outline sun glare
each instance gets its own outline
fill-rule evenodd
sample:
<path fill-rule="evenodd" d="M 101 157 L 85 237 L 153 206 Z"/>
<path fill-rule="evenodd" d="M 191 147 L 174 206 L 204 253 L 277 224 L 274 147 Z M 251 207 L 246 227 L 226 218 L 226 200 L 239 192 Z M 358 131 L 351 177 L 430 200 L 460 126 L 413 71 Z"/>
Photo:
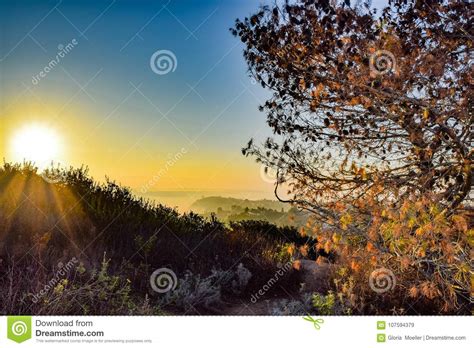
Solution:
<path fill-rule="evenodd" d="M 61 140 L 55 130 L 40 124 L 30 124 L 19 129 L 12 137 L 10 143 L 10 152 L 12 157 L 15 162 L 30 161 L 34 162 L 35 165 L 41 168 L 49 166 L 52 162 L 57 163 L 60 159 L 62 147 Z"/>

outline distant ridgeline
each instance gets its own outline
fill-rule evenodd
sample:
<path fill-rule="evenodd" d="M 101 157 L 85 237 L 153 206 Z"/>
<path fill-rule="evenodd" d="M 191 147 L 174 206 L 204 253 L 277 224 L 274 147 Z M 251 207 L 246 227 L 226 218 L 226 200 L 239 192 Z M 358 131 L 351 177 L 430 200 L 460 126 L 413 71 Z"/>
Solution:
<path fill-rule="evenodd" d="M 214 215 L 221 221 L 225 222 L 251 220 L 260 220 L 269 222 L 281 226 L 301 226 L 305 224 L 310 214 L 300 211 L 289 204 L 267 199 L 259 200 L 253 200 L 214 196 L 200 199 L 194 202 L 191 206 L 191 210 L 206 217 Z"/>

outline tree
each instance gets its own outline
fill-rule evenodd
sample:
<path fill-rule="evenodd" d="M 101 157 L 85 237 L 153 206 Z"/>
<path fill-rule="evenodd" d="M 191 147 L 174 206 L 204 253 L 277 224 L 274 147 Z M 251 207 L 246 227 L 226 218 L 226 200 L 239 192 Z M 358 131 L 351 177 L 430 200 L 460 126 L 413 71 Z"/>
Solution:
<path fill-rule="evenodd" d="M 254 155 L 268 167 L 277 168 L 279 175 L 278 185 L 287 180 L 293 201 L 325 217 L 334 202 L 361 197 L 377 183 L 396 188 L 398 201 L 409 193 L 436 192 L 447 209 L 454 209 L 467 199 L 472 186 L 473 60 L 473 6 L 460 1 L 428 1 L 392 0 L 379 16 L 366 4 L 364 8 L 332 5 L 328 0 L 314 1 L 301 0 L 284 6 L 264 7 L 256 14 L 237 23 L 233 31 L 246 45 L 244 55 L 252 75 L 264 87 L 273 91 L 273 97 L 260 108 L 267 112 L 268 123 L 276 135 L 261 148 L 250 142 L 244 153 Z"/>
<path fill-rule="evenodd" d="M 418 241 L 411 239 L 419 228 L 429 229 L 425 224 L 440 215 L 439 227 L 431 226 L 432 242 L 452 246 L 460 232 L 463 240 L 458 251 L 463 263 L 468 257 L 466 236 L 472 224 L 468 216 L 459 216 L 463 211 L 472 209 L 473 131 L 473 37 L 473 5 L 463 1 L 391 0 L 380 13 L 367 3 L 351 6 L 349 2 L 298 0 L 281 5 L 265 6 L 249 18 L 238 20 L 231 31 L 245 43 L 244 54 L 251 76 L 274 95 L 259 108 L 267 113 L 267 122 L 275 134 L 260 147 L 251 141 L 243 151 L 244 155 L 252 155 L 265 166 L 277 171 L 275 194 L 281 201 L 280 187 L 287 187 L 288 201 L 312 212 L 322 228 L 334 234 L 327 240 L 337 245 L 345 235 L 354 255 L 364 257 L 360 249 L 374 253 L 375 263 L 396 256 L 400 270 L 415 266 L 428 279 L 437 271 L 443 270 L 442 282 L 466 289 L 465 272 L 460 286 L 454 276 L 465 264 L 451 271 L 443 267 L 453 261 L 452 255 L 439 258 L 444 249 L 419 253 Z M 412 241 L 403 250 L 392 244 L 402 236 Z M 447 233 L 446 224 L 454 226 L 457 220 L 463 226 Z M 453 294 L 452 288 L 444 287 L 445 293 Z M 402 208 L 406 210 L 404 214 L 396 215 Z"/>

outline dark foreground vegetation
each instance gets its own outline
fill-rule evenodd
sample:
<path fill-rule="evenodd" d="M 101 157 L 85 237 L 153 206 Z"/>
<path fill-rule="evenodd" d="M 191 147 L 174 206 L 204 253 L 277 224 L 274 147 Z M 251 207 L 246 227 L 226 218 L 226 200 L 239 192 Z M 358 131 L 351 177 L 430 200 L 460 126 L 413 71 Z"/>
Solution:
<path fill-rule="evenodd" d="M 259 300 L 263 303 L 267 299 L 274 301 L 261 314 L 302 314 L 309 312 L 324 314 L 410 313 L 435 314 L 442 310 L 435 298 L 419 294 L 418 299 L 403 307 L 396 291 L 383 295 L 368 291 L 368 280 L 354 277 L 344 258 L 333 254 L 327 244 L 323 245 L 292 227 L 277 227 L 266 222 L 252 221 L 233 222 L 228 227 L 215 219 L 205 219 L 193 213 L 180 215 L 172 209 L 135 197 L 128 189 L 109 181 L 103 184 L 94 182 L 85 169 L 55 169 L 41 175 L 31 164 L 17 165 L 4 164 L 0 173 L 0 314 L 120 314 L 124 315 L 175 314 L 240 314 L 226 310 L 236 304 L 254 305 L 250 299 L 281 270 L 285 270 Z M 301 259 L 312 260 L 314 265 L 332 263 L 331 271 L 324 275 L 330 283 L 329 292 L 317 293 L 301 291 L 301 272 L 296 271 Z M 150 285 L 150 277 L 155 270 L 164 267 L 171 269 L 176 275 L 176 287 L 164 293 L 156 293 Z M 469 313 L 468 303 L 458 296 L 456 313 Z M 346 298 L 346 290 L 354 291 L 358 286 L 364 293 L 359 297 Z M 372 299 L 371 303 L 360 303 L 368 298 Z"/>
<path fill-rule="evenodd" d="M 136 314 L 173 313 L 190 314 L 215 312 L 228 301 L 249 301 L 250 294 L 257 290 L 272 277 L 281 265 L 291 259 L 288 250 L 304 249 L 307 256 L 315 259 L 314 240 L 301 236 L 293 227 L 280 228 L 265 222 L 249 221 L 234 223 L 229 227 L 213 218 L 207 220 L 193 213 L 181 215 L 174 210 L 136 197 L 126 188 L 109 181 L 101 185 L 92 180 L 85 169 L 51 170 L 41 176 L 31 164 L 15 165 L 5 164 L 0 172 L 0 313 L 65 314 Z M 163 267 L 173 270 L 179 279 L 176 291 L 164 295 L 155 293 L 150 286 L 150 276 L 154 270 Z M 278 282 L 289 292 L 298 291 L 299 283 L 295 276 L 288 276 Z"/>

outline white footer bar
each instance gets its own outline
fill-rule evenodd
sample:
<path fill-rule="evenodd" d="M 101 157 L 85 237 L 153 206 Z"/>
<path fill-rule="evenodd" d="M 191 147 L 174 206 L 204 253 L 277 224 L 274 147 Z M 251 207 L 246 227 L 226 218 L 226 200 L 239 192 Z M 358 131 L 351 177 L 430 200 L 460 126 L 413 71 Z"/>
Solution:
<path fill-rule="evenodd" d="M 223 316 L 177 317 L 165 316 L 143 317 L 93 316 L 20 316 L 20 317 L 0 317 L 0 347 L 18 347 L 18 342 L 23 347 L 65 347 L 82 345 L 89 347 L 119 346 L 134 347 L 235 347 L 309 347 L 317 347 L 322 344 L 335 347 L 384 347 L 394 345 L 398 347 L 456 347 L 473 346 L 472 331 L 474 324 L 473 317 L 431 316 L 377 317 L 373 316 L 315 317 L 303 319 L 303 317 Z"/>

